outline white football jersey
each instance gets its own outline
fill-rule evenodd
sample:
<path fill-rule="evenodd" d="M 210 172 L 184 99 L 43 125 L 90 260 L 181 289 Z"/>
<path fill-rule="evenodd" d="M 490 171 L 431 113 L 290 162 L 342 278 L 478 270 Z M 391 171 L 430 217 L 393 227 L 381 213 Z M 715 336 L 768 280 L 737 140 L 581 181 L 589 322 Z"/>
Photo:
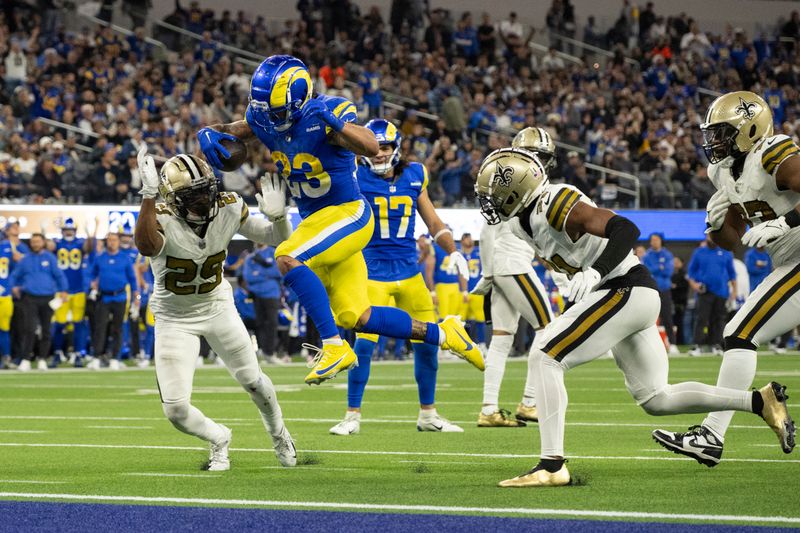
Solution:
<path fill-rule="evenodd" d="M 777 188 L 775 174 L 783 161 L 800 153 L 800 148 L 787 136 L 783 134 L 761 139 L 746 156 L 742 172 L 738 180 L 734 179 L 731 170 L 732 159 L 727 159 L 719 163 L 709 165 L 708 172 L 709 178 L 718 190 L 725 190 L 729 199 L 749 224 L 753 226 L 786 214 L 800 203 L 800 193 L 789 190 L 782 191 Z M 800 257 L 800 227 L 795 227 L 774 242 L 765 247 L 776 267 L 789 263 L 796 263 Z"/>
<path fill-rule="evenodd" d="M 484 277 L 523 274 L 533 272 L 532 263 L 535 253 L 528 243 L 514 235 L 507 221 L 496 225 L 484 224 L 480 234 L 480 251 L 483 273 Z"/>
<path fill-rule="evenodd" d="M 542 260 L 548 263 L 554 270 L 567 274 L 570 278 L 577 272 L 590 268 L 605 249 L 608 239 L 585 233 L 575 242 L 565 231 L 565 222 L 576 202 L 585 202 L 595 207 L 594 203 L 576 188 L 569 185 L 547 183 L 530 214 L 529 224 L 530 234 L 523 227 L 523 223 L 517 216 L 510 221 L 509 225 L 516 236 L 528 242 Z M 634 267 L 640 265 L 640 260 L 631 252 L 627 257 L 601 280 L 601 282 L 622 276 Z"/>
<path fill-rule="evenodd" d="M 151 265 L 155 281 L 155 286 L 150 305 L 155 317 L 176 321 L 190 321 L 216 314 L 226 301 L 232 301 L 232 290 L 228 281 L 224 279 L 223 269 L 229 243 L 249 216 L 248 207 L 237 193 L 223 192 L 218 195 L 219 212 L 209 225 L 205 237 L 201 239 L 186 222 L 172 213 L 166 204 L 156 204 L 157 220 L 165 243 L 159 253 L 151 258 Z"/>

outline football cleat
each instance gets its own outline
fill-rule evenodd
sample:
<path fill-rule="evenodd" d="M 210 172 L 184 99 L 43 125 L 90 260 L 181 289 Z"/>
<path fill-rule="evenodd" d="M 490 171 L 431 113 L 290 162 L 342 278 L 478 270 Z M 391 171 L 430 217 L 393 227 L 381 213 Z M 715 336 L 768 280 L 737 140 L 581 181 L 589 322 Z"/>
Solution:
<path fill-rule="evenodd" d="M 22 359 L 19 364 L 17 368 L 18 371 L 22 372 L 26 372 L 31 370 L 31 364 L 30 360 L 26 359 Z"/>
<path fill-rule="evenodd" d="M 659 429 L 652 431 L 653 439 L 663 447 L 675 453 L 691 457 L 710 468 L 716 466 L 720 462 L 723 450 L 723 443 L 711 429 L 700 425 L 690 427 L 686 433 L 677 433 Z"/>
<path fill-rule="evenodd" d="M 445 334 L 445 341 L 441 347 L 454 353 L 480 370 L 485 371 L 485 365 L 483 355 L 477 345 L 472 341 L 467 333 L 461 320 L 456 316 L 448 316 L 439 325 Z"/>
<path fill-rule="evenodd" d="M 477 426 L 480 427 L 525 427 L 526 423 L 519 419 L 510 418 L 510 412 L 504 409 L 500 409 L 489 415 L 486 415 L 482 413 L 479 414 Z"/>
<path fill-rule="evenodd" d="M 570 474 L 564 463 L 557 472 L 552 473 L 538 465 L 528 472 L 510 479 L 504 480 L 498 483 L 498 487 L 509 488 L 540 487 L 547 487 L 564 486 L 569 484 L 571 480 Z"/>
<path fill-rule="evenodd" d="M 297 458 L 296 448 L 292 438 L 285 426 L 284 427 L 278 436 L 272 436 L 273 448 L 280 464 L 285 467 L 292 467 L 296 466 Z"/>
<path fill-rule="evenodd" d="M 305 378 L 306 384 L 319 384 L 324 381 L 335 377 L 340 371 L 347 370 L 357 365 L 357 357 L 347 341 L 342 340 L 342 345 L 335 345 L 329 344 L 325 345 L 321 348 L 307 344 L 302 346 L 317 353 L 307 366 L 312 369 Z"/>
<path fill-rule="evenodd" d="M 38 359 L 37 364 L 37 370 L 44 371 L 48 370 L 48 366 L 47 362 L 43 359 Z"/>
<path fill-rule="evenodd" d="M 538 422 L 538 414 L 536 406 L 526 406 L 522 403 L 519 403 L 516 409 L 515 416 L 516 419 L 521 421 L 528 422 Z"/>
<path fill-rule="evenodd" d="M 360 412 L 348 411 L 344 419 L 334 426 L 330 428 L 329 433 L 336 435 L 345 436 L 359 433 L 360 429 L 360 419 L 361 417 Z"/>
<path fill-rule="evenodd" d="M 464 430 L 460 427 L 437 414 L 430 416 L 423 416 L 421 411 L 417 421 L 417 430 L 421 432 L 463 432 Z"/>
<path fill-rule="evenodd" d="M 219 424 L 225 435 L 222 441 L 218 443 L 210 443 L 210 448 L 209 461 L 203 468 L 204 470 L 211 471 L 226 471 L 230 469 L 230 463 L 228 455 L 229 448 L 232 438 L 232 432 L 228 427 Z"/>
<path fill-rule="evenodd" d="M 761 414 L 762 417 L 777 435 L 781 446 L 784 453 L 791 453 L 795 445 L 795 436 L 796 430 L 794 422 L 788 412 L 786 401 L 788 397 L 785 392 L 786 387 L 779 384 L 774 381 L 759 389 L 764 405 Z"/>
<path fill-rule="evenodd" d="M 124 368 L 124 364 L 120 361 L 116 359 L 111 359 L 109 362 L 109 368 L 112 370 L 121 370 Z"/>

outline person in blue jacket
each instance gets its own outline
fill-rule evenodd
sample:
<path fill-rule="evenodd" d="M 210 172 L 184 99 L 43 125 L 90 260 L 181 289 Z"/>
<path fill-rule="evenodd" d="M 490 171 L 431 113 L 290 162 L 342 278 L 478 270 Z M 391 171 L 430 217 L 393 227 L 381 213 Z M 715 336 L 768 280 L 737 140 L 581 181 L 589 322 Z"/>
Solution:
<path fill-rule="evenodd" d="M 51 322 L 54 310 L 50 303 L 56 295 L 64 302 L 68 297 L 67 291 L 68 285 L 67 280 L 62 271 L 58 268 L 56 256 L 45 249 L 45 237 L 40 233 L 34 233 L 30 240 L 30 252 L 21 259 L 13 271 L 11 277 L 12 296 L 20 299 L 20 306 L 23 316 L 22 360 L 18 368 L 21 372 L 31 369 L 32 354 L 36 340 L 37 327 L 40 332 L 37 355 L 37 369 L 47 370 L 47 359 L 51 345 Z"/>
<path fill-rule="evenodd" d="M 748 272 L 750 284 L 750 292 L 752 293 L 764 279 L 772 270 L 772 261 L 769 255 L 764 248 L 749 248 L 744 255 L 744 261 Z"/>
<path fill-rule="evenodd" d="M 281 275 L 274 258 L 275 248 L 261 245 L 246 259 L 243 266 L 243 277 L 247 288 L 253 298 L 256 318 L 256 334 L 260 355 L 270 362 L 277 362 L 275 351 L 276 347 L 278 319 L 278 313 L 281 307 Z"/>
<path fill-rule="evenodd" d="M 650 246 L 641 261 L 656 281 L 661 301 L 661 308 L 659 317 L 660 323 L 665 329 L 670 345 L 670 353 L 677 353 L 676 338 L 673 321 L 672 282 L 672 275 L 674 268 L 674 261 L 673 254 L 663 246 L 663 233 L 654 233 L 649 236 Z"/>
<path fill-rule="evenodd" d="M 95 312 L 95 334 L 93 340 L 95 359 L 89 365 L 89 369 L 99 369 L 101 359 L 113 370 L 121 369 L 121 365 L 118 359 L 121 351 L 122 339 L 122 327 L 129 291 L 134 299 L 139 297 L 136 278 L 130 256 L 120 248 L 120 235 L 112 232 L 107 235 L 105 251 L 97 256 L 93 263 L 91 272 L 92 286 L 99 294 Z M 111 351 L 113 358 L 109 359 L 106 343 L 109 334 L 112 338 Z M 108 332 L 109 321 L 112 327 Z"/>

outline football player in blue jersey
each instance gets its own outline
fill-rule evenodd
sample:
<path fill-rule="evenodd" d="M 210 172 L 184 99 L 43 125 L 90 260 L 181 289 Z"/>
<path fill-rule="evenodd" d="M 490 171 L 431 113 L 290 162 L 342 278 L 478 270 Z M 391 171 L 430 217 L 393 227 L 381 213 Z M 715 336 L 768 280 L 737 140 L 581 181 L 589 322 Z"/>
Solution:
<path fill-rule="evenodd" d="M 473 294 L 472 291 L 478 283 L 481 277 L 481 267 L 480 252 L 470 233 L 463 233 L 460 242 L 460 251 L 467 261 L 469 269 L 469 277 L 467 281 L 467 289 L 469 293 L 463 305 L 460 315 L 467 323 L 470 334 L 485 352 L 485 327 L 484 296 L 479 294 Z"/>
<path fill-rule="evenodd" d="M 429 231 L 449 254 L 458 254 L 452 235 L 437 214 L 427 192 L 429 178 L 427 168 L 420 163 L 401 161 L 400 154 L 401 135 L 393 124 L 383 119 L 374 119 L 365 126 L 375 134 L 380 146 L 378 156 L 363 159 L 358 167 L 358 181 L 360 189 L 372 208 L 378 220 L 370 242 L 363 251 L 368 270 L 368 291 L 370 302 L 377 306 L 389 305 L 391 300 L 417 320 L 431 322 L 435 321 L 434 306 L 430 292 L 419 270 L 417 246 L 415 232 L 416 212 L 420 214 Z M 417 425 L 419 431 L 462 432 L 461 428 L 438 415 L 434 400 L 438 361 L 438 345 L 413 341 L 415 377 L 418 385 L 420 409 Z M 369 376 L 371 360 L 379 335 L 359 333 L 355 345 L 359 365 L 348 373 L 348 408 L 344 420 L 330 429 L 331 434 L 348 435 L 359 432 L 362 399 Z"/>
<path fill-rule="evenodd" d="M 128 300 L 126 304 L 124 320 L 122 328 L 122 337 L 123 341 L 122 350 L 123 357 L 140 357 L 140 329 L 139 325 L 141 302 L 141 291 L 138 298 L 131 296 L 131 292 L 141 288 L 143 282 L 140 269 L 135 268 L 140 254 L 134 243 L 134 230 L 131 224 L 126 222 L 119 228 L 120 246 L 120 252 L 128 257 L 134 268 L 134 272 L 137 282 L 137 287 L 131 287 L 128 292 Z"/>
<path fill-rule="evenodd" d="M 82 363 L 78 360 L 83 358 L 87 352 L 87 327 L 85 322 L 86 310 L 85 271 L 88 266 L 86 258 L 94 245 L 94 238 L 77 238 L 77 226 L 73 217 L 66 217 L 62 222 L 61 227 L 62 237 L 54 241 L 52 250 L 57 259 L 57 266 L 64 274 L 68 283 L 68 299 L 55 311 L 53 319 L 54 323 L 53 343 L 55 352 L 53 363 L 55 367 L 64 357 L 64 348 L 69 345 L 65 342 L 68 325 L 72 325 L 72 351 L 69 356 L 69 361 L 79 367 Z"/>
<path fill-rule="evenodd" d="M 453 266 L 450 254 L 436 242 L 433 242 L 434 267 L 433 272 L 434 293 L 437 303 L 439 316 L 443 318 L 451 315 L 458 315 L 463 312 L 463 307 L 468 301 L 467 281 L 468 271 L 460 274 Z"/>
<path fill-rule="evenodd" d="M 134 269 L 140 281 L 140 303 L 137 309 L 136 315 L 136 319 L 131 315 L 131 322 L 142 320 L 144 321 L 145 331 L 144 343 L 137 356 L 137 365 L 141 368 L 145 368 L 149 366 L 154 352 L 155 332 L 155 321 L 154 316 L 149 307 L 149 301 L 154 289 L 155 281 L 150 262 L 148 257 L 138 254 Z"/>
<path fill-rule="evenodd" d="M 200 129 L 198 136 L 201 149 L 211 166 L 222 169 L 220 157 L 227 158 L 231 155 L 221 142 L 240 140 L 255 148 L 259 142 L 270 151 L 272 160 L 285 180 L 303 220 L 292 235 L 276 249 L 276 261 L 287 285 L 293 290 L 320 333 L 323 346 L 317 352 L 313 368 L 305 378 L 306 383 L 317 384 L 357 364 L 357 357 L 347 342 L 342 340 L 336 326 L 398 338 L 423 340 L 455 352 L 482 370 L 484 366 L 482 355 L 457 318 L 446 319 L 441 325 L 413 320 L 405 311 L 388 307 L 371 306 L 367 290 L 367 268 L 362 251 L 372 236 L 374 223 L 371 208 L 361 194 L 356 179 L 356 155 L 374 157 L 380 149 L 372 131 L 356 124 L 356 106 L 342 97 L 314 96 L 311 78 L 304 63 L 293 56 L 277 55 L 268 58 L 257 68 L 251 80 L 250 99 L 244 120 Z M 466 276 L 466 261 L 461 262 Z"/>
<path fill-rule="evenodd" d="M 12 367 L 11 360 L 11 337 L 10 333 L 12 317 L 14 313 L 14 303 L 10 278 L 16 263 L 20 261 L 25 254 L 29 253 L 29 249 L 26 244 L 19 240 L 19 224 L 15 219 L 7 222 L 5 230 L 7 239 L 0 241 L 0 368 Z"/>

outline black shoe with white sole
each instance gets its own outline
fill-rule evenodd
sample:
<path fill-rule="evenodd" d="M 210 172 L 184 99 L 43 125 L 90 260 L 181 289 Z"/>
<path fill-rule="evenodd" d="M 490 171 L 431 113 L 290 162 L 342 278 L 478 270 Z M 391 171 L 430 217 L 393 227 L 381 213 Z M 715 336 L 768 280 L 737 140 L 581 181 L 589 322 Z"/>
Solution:
<path fill-rule="evenodd" d="M 652 431 L 653 439 L 665 448 L 675 453 L 688 456 L 709 467 L 713 467 L 720 463 L 723 449 L 723 442 L 718 439 L 711 430 L 703 426 L 691 426 L 686 433 L 677 433 L 659 429 Z"/>

